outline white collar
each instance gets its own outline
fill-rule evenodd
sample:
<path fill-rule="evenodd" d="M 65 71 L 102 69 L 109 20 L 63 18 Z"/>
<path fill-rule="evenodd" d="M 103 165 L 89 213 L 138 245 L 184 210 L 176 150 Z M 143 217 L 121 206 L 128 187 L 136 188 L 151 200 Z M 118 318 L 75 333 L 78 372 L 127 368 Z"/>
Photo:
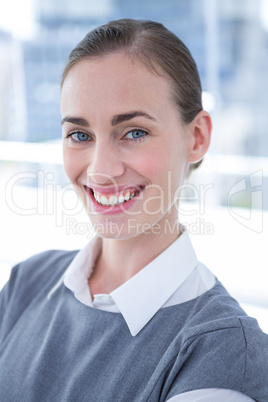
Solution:
<path fill-rule="evenodd" d="M 108 297 L 112 298 L 125 320 L 132 335 L 135 336 L 149 321 L 189 276 L 197 265 L 198 262 L 194 250 L 187 232 L 183 232 L 179 238 L 151 262 L 134 276 L 122 285 L 110 293 Z M 93 270 L 94 264 L 100 252 L 102 243 L 101 238 L 94 237 L 76 256 L 65 272 L 63 279 L 65 286 L 69 288 L 82 303 L 93 307 L 92 300 L 88 284 L 88 280 Z"/>
<path fill-rule="evenodd" d="M 132 335 L 135 336 L 149 321 L 181 285 L 193 271 L 197 264 L 197 259 L 189 238 L 188 234 L 183 233 L 179 238 L 144 268 L 129 280 L 110 294 L 114 300 L 125 319 Z"/>

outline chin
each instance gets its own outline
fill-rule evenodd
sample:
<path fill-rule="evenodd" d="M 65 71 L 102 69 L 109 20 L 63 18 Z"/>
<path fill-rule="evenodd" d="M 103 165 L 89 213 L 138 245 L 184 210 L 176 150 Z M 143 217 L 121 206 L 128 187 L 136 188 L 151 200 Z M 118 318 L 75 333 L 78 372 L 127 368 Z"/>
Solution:
<path fill-rule="evenodd" d="M 139 221 L 135 219 L 129 219 L 124 221 L 124 220 L 116 222 L 109 220 L 104 221 L 96 223 L 91 221 L 93 227 L 96 234 L 101 237 L 106 239 L 125 240 L 134 239 L 139 236 L 143 236 L 158 235 L 161 233 L 161 226 L 158 222 L 158 220 L 153 222 Z"/>

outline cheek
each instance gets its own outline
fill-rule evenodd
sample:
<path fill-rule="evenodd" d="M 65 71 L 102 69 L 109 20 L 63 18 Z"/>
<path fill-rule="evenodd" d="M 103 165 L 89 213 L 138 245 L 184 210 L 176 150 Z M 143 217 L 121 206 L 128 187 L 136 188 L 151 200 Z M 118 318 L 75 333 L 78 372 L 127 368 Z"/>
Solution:
<path fill-rule="evenodd" d="M 71 182 L 74 183 L 76 180 L 87 167 L 85 163 L 83 158 L 78 154 L 80 153 L 70 149 L 64 149 L 63 151 L 63 155 L 64 169 L 66 173 L 66 174 Z"/>
<path fill-rule="evenodd" d="M 144 153 L 136 155 L 133 159 L 132 165 L 132 169 L 133 169 L 141 175 L 148 179 L 151 183 L 154 182 L 157 177 L 159 177 L 159 172 L 164 169 L 163 168 L 163 164 L 158 153 L 153 150 L 148 151 Z"/>
<path fill-rule="evenodd" d="M 161 184 L 164 186 L 167 181 L 167 178 L 173 182 L 175 182 L 179 185 L 182 179 L 187 163 L 186 156 L 186 152 L 184 148 L 180 146 L 180 147 L 171 148 L 163 149 L 153 149 L 144 153 L 144 155 L 141 154 L 136 156 L 133 165 L 135 164 L 135 170 L 139 172 L 142 175 L 148 178 L 152 184 L 155 183 Z"/>

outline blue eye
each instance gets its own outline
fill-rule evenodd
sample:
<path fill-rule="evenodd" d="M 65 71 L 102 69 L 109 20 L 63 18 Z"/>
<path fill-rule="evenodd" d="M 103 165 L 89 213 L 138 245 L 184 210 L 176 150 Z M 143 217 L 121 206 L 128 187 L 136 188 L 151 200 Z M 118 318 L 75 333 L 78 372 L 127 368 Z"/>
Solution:
<path fill-rule="evenodd" d="M 133 130 L 132 130 L 125 135 L 125 138 L 132 140 L 141 139 L 148 134 L 144 131 L 140 129 L 135 129 Z"/>
<path fill-rule="evenodd" d="M 89 140 L 89 135 L 85 133 L 81 132 L 78 132 L 74 133 L 70 135 L 73 141 L 80 142 L 84 142 Z"/>

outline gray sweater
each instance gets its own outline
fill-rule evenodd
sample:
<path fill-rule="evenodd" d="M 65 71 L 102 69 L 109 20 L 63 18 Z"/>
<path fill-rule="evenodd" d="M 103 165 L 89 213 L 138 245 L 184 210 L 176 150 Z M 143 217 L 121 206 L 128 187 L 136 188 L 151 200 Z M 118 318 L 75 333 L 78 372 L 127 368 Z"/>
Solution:
<path fill-rule="evenodd" d="M 60 286 L 48 301 L 47 294 L 60 278 L 77 252 L 50 251 L 37 255 L 13 268 L 10 280 L 0 294 L 0 401 L 7 402 L 78 401 L 110 402 L 147 401 L 164 401 L 180 393 L 203 388 L 226 388 L 241 392 L 260 402 L 268 402 L 268 335 L 263 334 L 255 319 L 249 318 L 218 281 L 212 289 L 196 299 L 177 305 L 160 309 L 150 321 L 136 336 L 132 337 L 122 315 L 94 309 L 80 303 L 64 285 Z"/>

